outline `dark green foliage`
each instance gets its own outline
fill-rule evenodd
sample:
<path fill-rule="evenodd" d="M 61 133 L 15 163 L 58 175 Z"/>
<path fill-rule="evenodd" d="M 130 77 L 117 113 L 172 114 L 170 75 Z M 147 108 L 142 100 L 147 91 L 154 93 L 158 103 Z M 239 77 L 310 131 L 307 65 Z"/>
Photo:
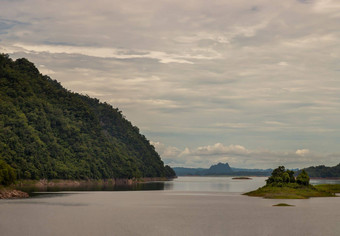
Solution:
<path fill-rule="evenodd" d="M 288 170 L 286 170 L 284 166 L 279 166 L 279 167 L 273 170 L 272 174 L 266 181 L 267 184 L 281 185 L 285 183 L 295 183 L 294 171 Z"/>
<path fill-rule="evenodd" d="M 8 186 L 9 185 L 13 183 L 16 179 L 16 173 L 14 169 L 4 161 L 2 160 L 0 160 L 0 185 Z"/>
<path fill-rule="evenodd" d="M 165 176 L 170 177 L 176 177 L 176 173 L 175 172 L 170 166 L 166 165 L 165 168 Z"/>
<path fill-rule="evenodd" d="M 306 171 L 305 170 L 301 170 L 303 171 L 297 176 L 296 181 L 298 184 L 308 186 L 309 184 L 310 179 Z"/>
<path fill-rule="evenodd" d="M 289 182 L 291 183 L 295 183 L 296 181 L 294 175 L 294 171 L 290 170 L 286 170 L 286 174 L 287 172 L 289 176 Z"/>
<path fill-rule="evenodd" d="M 314 167 L 305 168 L 305 170 L 308 174 L 311 177 L 330 178 L 339 178 L 340 176 L 340 164 L 337 165 L 332 167 L 327 167 L 323 165 L 318 166 Z"/>
<path fill-rule="evenodd" d="M 296 182 L 294 175 L 294 171 L 288 170 L 286 170 L 284 166 L 279 166 L 279 167 L 273 170 L 272 174 L 266 181 L 267 185 L 282 186 L 289 184 L 292 186 L 290 187 L 295 187 L 298 186 L 293 184 Z M 307 180 L 305 176 L 300 177 L 305 180 Z M 306 185 L 309 185 L 309 178 L 307 174 L 308 180 L 308 184 Z"/>
<path fill-rule="evenodd" d="M 6 55 L 0 53 L 0 153 L 5 161 L 16 169 L 20 179 L 39 179 L 43 178 L 52 179 L 94 179 L 117 178 L 162 177 L 173 176 L 172 168 L 165 166 L 154 148 L 144 136 L 140 134 L 138 128 L 133 126 L 129 121 L 125 119 L 119 110 L 106 103 L 101 103 L 96 99 L 70 92 L 61 86 L 58 82 L 40 74 L 36 67 L 26 59 L 20 59 L 13 61 Z"/>

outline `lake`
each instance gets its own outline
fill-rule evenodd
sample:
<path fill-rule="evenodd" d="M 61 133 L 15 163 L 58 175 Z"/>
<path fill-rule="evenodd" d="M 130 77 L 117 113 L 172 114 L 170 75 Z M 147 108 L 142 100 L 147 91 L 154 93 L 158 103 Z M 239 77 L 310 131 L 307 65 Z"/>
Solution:
<path fill-rule="evenodd" d="M 0 200 L 0 235 L 116 235 L 248 235 L 340 235 L 340 198 L 316 198 L 304 200 L 284 200 L 266 199 L 244 196 L 241 193 L 255 189 L 264 184 L 266 177 L 255 177 L 250 180 L 234 180 L 230 177 L 180 177 L 174 181 L 151 183 L 145 183 L 131 189 L 141 191 L 120 191 L 124 189 L 93 191 L 52 192 L 28 199 L 6 200 Z M 295 207 L 272 207 L 278 203 L 287 203 Z"/>

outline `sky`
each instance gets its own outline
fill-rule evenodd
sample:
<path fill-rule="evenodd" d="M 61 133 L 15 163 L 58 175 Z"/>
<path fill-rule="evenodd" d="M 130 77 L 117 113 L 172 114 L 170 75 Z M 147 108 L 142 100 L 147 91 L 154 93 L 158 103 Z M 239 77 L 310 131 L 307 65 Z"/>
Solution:
<path fill-rule="evenodd" d="M 164 162 L 173 167 L 208 167 L 219 162 L 228 163 L 233 167 L 254 168 L 274 168 L 282 164 L 291 169 L 319 165 L 333 166 L 340 162 L 340 0 L 287 0 L 283 1 L 261 0 L 186 0 L 126 0 L 122 1 L 114 0 L 57 0 L 0 0 L 0 52 L 9 54 L 14 59 L 24 57 L 33 62 L 41 72 L 57 80 L 68 90 L 95 97 L 120 109 L 123 113 L 153 144 Z"/>

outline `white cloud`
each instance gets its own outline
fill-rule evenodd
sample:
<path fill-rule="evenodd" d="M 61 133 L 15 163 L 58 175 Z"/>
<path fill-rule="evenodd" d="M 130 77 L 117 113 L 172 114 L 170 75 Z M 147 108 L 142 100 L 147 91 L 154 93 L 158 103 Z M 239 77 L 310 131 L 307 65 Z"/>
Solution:
<path fill-rule="evenodd" d="M 340 14 L 338 14 L 340 9 L 340 3 L 336 0 L 317 0 L 315 4 L 314 5 L 314 9 L 316 12 L 329 14 L 330 13 L 338 13 L 334 16 L 340 17 Z"/>
<path fill-rule="evenodd" d="M 39 65 L 38 68 L 41 73 L 44 74 L 52 75 L 56 73 L 56 72 L 48 68 L 44 65 Z"/>
<path fill-rule="evenodd" d="M 283 62 L 279 62 L 278 65 L 281 66 L 287 66 L 289 64 L 287 62 L 281 61 Z"/>
<path fill-rule="evenodd" d="M 305 156 L 310 153 L 309 149 L 300 149 L 295 152 L 295 153 L 300 156 Z"/>
<path fill-rule="evenodd" d="M 338 42 L 338 38 L 332 34 L 327 34 L 325 35 L 308 35 L 301 38 L 299 38 L 291 40 L 285 42 L 285 46 L 286 45 L 290 47 L 293 47 L 302 49 L 307 48 L 319 48 L 322 44 L 327 45 L 333 44 Z"/>
<path fill-rule="evenodd" d="M 210 155 L 229 154 L 244 154 L 248 153 L 248 149 L 247 151 L 246 148 L 240 145 L 234 145 L 224 146 L 224 145 L 220 143 L 215 143 L 217 144 L 200 147 L 198 147 L 193 153 L 193 154 L 204 155 Z"/>
<path fill-rule="evenodd" d="M 30 45 L 19 43 L 17 43 L 8 48 L 4 47 L 5 51 L 13 53 L 23 51 L 27 53 L 48 53 L 53 54 L 57 53 L 72 54 L 77 54 L 94 57 L 103 58 L 130 59 L 140 59 L 147 58 L 159 60 L 162 63 L 182 63 L 193 64 L 192 59 L 206 59 L 204 60 L 214 59 L 215 57 L 206 56 L 199 54 L 195 55 L 185 54 L 169 54 L 164 52 L 156 51 L 141 51 L 135 50 L 135 54 L 120 49 L 114 48 L 92 47 L 69 46 L 59 45 Z"/>
<path fill-rule="evenodd" d="M 163 157 L 166 158 L 174 158 L 178 156 L 181 152 L 178 148 L 170 146 L 167 146 L 163 144 L 164 143 L 150 141 L 151 145 L 153 145 L 158 153 Z"/>

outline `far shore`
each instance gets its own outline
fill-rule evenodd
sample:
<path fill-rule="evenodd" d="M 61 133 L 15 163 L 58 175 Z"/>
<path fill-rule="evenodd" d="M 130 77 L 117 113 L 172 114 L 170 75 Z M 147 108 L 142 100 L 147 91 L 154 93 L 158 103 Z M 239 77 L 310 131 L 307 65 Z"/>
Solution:
<path fill-rule="evenodd" d="M 340 180 L 340 177 L 310 177 L 310 179 L 314 179 L 329 180 Z"/>

